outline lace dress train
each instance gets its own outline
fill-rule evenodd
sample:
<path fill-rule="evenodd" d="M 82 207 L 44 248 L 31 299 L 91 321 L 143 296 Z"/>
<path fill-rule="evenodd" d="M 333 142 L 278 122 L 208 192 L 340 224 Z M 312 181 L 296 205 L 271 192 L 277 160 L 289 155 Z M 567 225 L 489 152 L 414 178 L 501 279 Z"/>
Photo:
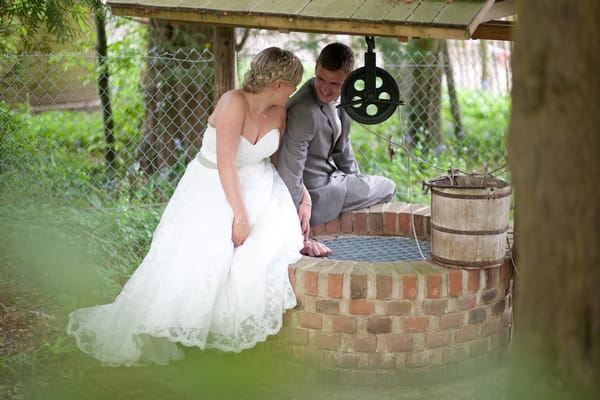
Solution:
<path fill-rule="evenodd" d="M 279 132 L 273 129 L 253 145 L 242 136 L 236 158 L 242 193 L 249 216 L 252 231 L 243 245 L 235 248 L 231 241 L 232 211 L 225 198 L 216 167 L 216 131 L 210 125 L 205 132 L 202 148 L 197 158 L 190 162 L 163 214 L 146 256 L 113 303 L 80 309 L 70 314 L 67 332 L 75 337 L 78 346 L 85 352 L 97 358 L 106 366 L 136 365 L 151 361 L 162 365 L 184 356 L 177 344 L 236 352 L 249 348 L 280 330 L 284 311 L 296 305 L 296 299 L 288 279 L 288 265 L 298 260 L 302 246 L 302 236 L 296 211 L 287 188 L 268 159 L 278 146 Z"/>

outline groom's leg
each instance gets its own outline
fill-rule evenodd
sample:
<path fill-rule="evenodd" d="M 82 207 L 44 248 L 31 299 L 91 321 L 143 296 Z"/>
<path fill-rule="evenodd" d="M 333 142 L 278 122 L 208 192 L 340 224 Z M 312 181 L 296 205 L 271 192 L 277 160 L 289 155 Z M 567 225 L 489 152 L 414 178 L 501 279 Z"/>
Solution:
<path fill-rule="evenodd" d="M 385 177 L 380 176 L 360 175 L 349 175 L 345 176 L 347 192 L 342 211 L 350 211 L 368 207 L 380 203 L 393 201 L 396 189 L 395 183 L 391 180 Z"/>

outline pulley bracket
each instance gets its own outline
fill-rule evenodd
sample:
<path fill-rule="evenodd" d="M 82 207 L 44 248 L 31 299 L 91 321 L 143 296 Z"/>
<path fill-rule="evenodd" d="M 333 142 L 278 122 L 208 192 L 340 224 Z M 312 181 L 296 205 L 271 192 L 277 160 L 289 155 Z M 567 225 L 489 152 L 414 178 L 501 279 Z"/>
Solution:
<path fill-rule="evenodd" d="M 365 124 L 376 124 L 384 121 L 390 117 L 399 105 L 405 105 L 404 101 L 399 99 L 399 89 L 393 77 L 383 69 L 376 66 L 376 55 L 374 51 L 374 36 L 366 36 L 365 40 L 367 45 L 367 51 L 364 56 L 364 66 L 355 70 L 349 74 L 342 85 L 341 94 L 341 103 L 337 107 L 343 107 L 352 119 Z"/>

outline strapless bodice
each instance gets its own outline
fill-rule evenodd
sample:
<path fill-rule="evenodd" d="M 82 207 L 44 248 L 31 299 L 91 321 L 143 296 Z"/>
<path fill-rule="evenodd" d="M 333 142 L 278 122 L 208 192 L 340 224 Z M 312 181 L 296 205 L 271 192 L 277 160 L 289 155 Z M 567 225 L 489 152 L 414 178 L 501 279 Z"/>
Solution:
<path fill-rule="evenodd" d="M 261 137 L 254 145 L 243 136 L 241 136 L 236 156 L 236 164 L 237 168 L 258 163 L 264 159 L 271 156 L 278 149 L 279 143 L 279 129 L 272 129 Z M 200 153 L 203 158 L 216 165 L 217 158 L 216 151 L 216 129 L 208 124 L 203 137 L 202 148 L 201 146 Z"/>

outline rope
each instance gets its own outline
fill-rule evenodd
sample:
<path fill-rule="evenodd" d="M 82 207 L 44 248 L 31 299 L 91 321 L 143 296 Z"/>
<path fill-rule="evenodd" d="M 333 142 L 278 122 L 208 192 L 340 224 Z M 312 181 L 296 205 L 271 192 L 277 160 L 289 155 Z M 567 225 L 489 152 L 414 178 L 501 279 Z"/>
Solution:
<path fill-rule="evenodd" d="M 439 167 L 428 162 L 421 158 L 411 155 L 411 151 L 404 144 L 396 142 L 393 138 L 386 138 L 374 131 L 364 124 L 358 123 L 361 127 L 381 141 L 389 144 L 395 146 L 399 147 L 406 153 L 407 157 L 412 157 L 424 164 L 430 167 L 447 173 L 448 171 L 447 169 Z M 485 175 L 494 176 L 495 173 L 499 174 L 503 173 L 508 165 L 508 162 L 506 162 L 502 165 L 491 172 Z M 459 169 L 450 168 L 453 170 L 462 173 L 466 175 L 484 175 L 479 173 L 468 173 Z"/>
<path fill-rule="evenodd" d="M 415 243 L 419 253 L 423 260 L 427 260 L 421 248 L 416 232 L 412 198 L 411 172 L 412 168 L 411 161 L 412 155 L 409 149 L 403 144 L 395 142 L 392 138 L 385 138 L 368 127 L 360 123 L 358 124 L 378 139 L 391 145 L 400 147 L 406 154 L 407 158 L 408 182 L 408 190 L 410 210 L 411 220 L 411 226 Z M 430 164 L 424 160 L 417 157 L 413 157 L 424 164 L 428 165 L 433 168 L 446 172 L 446 170 Z"/>
<path fill-rule="evenodd" d="M 411 183 L 410 185 L 411 179 L 411 156 L 407 152 L 407 157 L 408 179 L 409 183 L 408 187 L 409 197 L 410 210 L 411 220 L 411 225 L 416 246 L 423 260 L 427 260 L 423 253 L 420 246 L 419 241 L 417 237 L 413 209 L 412 194 Z"/>
<path fill-rule="evenodd" d="M 407 158 L 408 180 L 408 192 L 410 208 L 411 222 L 412 233 L 418 250 L 423 260 L 427 260 L 423 253 L 417 236 L 415 224 L 415 219 L 413 211 L 412 190 L 411 181 L 412 183 L 411 172 L 412 168 L 411 161 L 413 157 L 417 160 L 433 169 L 443 171 L 445 175 L 452 181 L 453 177 L 452 173 L 457 172 L 466 175 L 480 175 L 475 173 L 469 174 L 458 169 L 451 168 L 450 171 L 432 164 L 418 157 L 413 156 L 411 151 L 402 143 L 398 143 L 392 138 L 386 138 L 371 129 L 367 126 L 359 122 L 360 126 L 378 139 L 392 146 L 396 146 L 402 149 L 405 153 Z M 508 164 L 506 161 L 503 165 L 489 173 L 488 176 L 494 176 L 493 174 L 497 172 L 503 173 Z M 512 258 L 512 250 L 511 252 L 511 260 Z M 513 261 L 513 265 L 515 265 L 514 260 Z"/>
<path fill-rule="evenodd" d="M 505 172 L 507 165 L 508 167 L 508 162 L 505 162 L 502 166 L 490 172 L 488 175 L 493 176 L 494 176 L 495 173 L 498 172 L 498 175 L 504 172 Z"/>
<path fill-rule="evenodd" d="M 411 157 L 411 153 L 409 149 L 405 145 L 398 143 L 392 138 L 385 138 L 381 135 L 375 132 L 368 127 L 361 123 L 359 123 L 360 126 L 376 137 L 382 141 L 401 148 L 407 155 L 409 157 Z M 441 171 L 445 172 L 448 170 L 436 166 L 431 164 L 424 160 L 418 157 L 412 156 L 413 157 L 420 162 L 429 166 L 435 169 L 441 170 Z"/>

